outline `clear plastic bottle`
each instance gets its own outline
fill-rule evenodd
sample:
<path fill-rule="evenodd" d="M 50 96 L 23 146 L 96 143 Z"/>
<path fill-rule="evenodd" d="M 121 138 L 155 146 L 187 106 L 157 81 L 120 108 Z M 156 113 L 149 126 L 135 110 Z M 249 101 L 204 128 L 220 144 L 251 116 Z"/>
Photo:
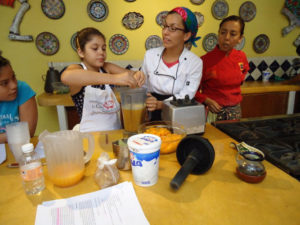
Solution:
<path fill-rule="evenodd" d="M 36 194 L 40 192 L 45 188 L 43 171 L 42 168 L 42 164 L 37 154 L 35 153 L 33 144 L 31 143 L 27 143 L 29 144 L 22 145 L 22 149 L 23 153 L 22 157 L 20 161 L 20 171 L 24 189 L 27 194 Z"/>

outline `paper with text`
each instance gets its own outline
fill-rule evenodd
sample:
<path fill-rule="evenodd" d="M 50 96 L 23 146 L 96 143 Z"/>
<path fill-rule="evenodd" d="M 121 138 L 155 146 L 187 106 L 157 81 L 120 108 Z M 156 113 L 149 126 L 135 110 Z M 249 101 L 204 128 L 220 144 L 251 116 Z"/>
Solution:
<path fill-rule="evenodd" d="M 45 202 L 41 205 L 38 206 L 36 216 L 35 225 L 130 225 L 150 225 L 146 218 L 138 201 L 131 182 L 123 182 L 123 183 L 98 191 L 66 199 L 63 199 Z"/>

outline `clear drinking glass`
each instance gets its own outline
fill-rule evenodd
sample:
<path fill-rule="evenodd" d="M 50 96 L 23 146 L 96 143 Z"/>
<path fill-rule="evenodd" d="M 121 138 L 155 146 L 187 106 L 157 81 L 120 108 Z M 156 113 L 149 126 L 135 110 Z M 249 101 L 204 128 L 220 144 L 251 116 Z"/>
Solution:
<path fill-rule="evenodd" d="M 24 121 L 22 122 L 17 122 L 9 124 L 6 125 L 6 131 L 7 139 L 9 147 L 13 154 L 15 158 L 16 162 L 18 162 L 19 164 L 20 159 L 22 156 L 22 145 L 26 144 L 30 142 L 30 136 L 28 124 L 28 123 Z"/>

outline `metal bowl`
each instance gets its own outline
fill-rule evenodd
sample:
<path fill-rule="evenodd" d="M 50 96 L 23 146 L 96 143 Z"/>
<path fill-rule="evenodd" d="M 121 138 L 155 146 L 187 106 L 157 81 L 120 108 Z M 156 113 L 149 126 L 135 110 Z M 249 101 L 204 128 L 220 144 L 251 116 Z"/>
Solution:
<path fill-rule="evenodd" d="M 53 88 L 53 93 L 56 94 L 64 94 L 69 93 L 70 90 L 69 87 L 61 82 L 54 82 L 51 84 Z"/>

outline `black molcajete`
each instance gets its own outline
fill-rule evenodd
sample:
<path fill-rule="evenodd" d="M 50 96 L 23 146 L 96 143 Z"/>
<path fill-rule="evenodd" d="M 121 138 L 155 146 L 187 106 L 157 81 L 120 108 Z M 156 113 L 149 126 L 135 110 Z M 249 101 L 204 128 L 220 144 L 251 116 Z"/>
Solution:
<path fill-rule="evenodd" d="M 53 93 L 53 88 L 52 83 L 56 82 L 60 82 L 60 73 L 52 67 L 49 67 L 49 70 L 47 72 L 44 88 L 45 92 L 49 93 Z"/>
<path fill-rule="evenodd" d="M 210 142 L 206 139 L 195 135 L 191 135 L 184 138 L 179 144 L 177 148 L 176 154 L 178 162 L 182 165 L 181 169 L 177 173 L 170 183 L 170 185 L 173 189 L 178 190 L 186 178 L 190 173 L 195 174 L 200 174 L 204 173 L 210 169 L 214 161 L 215 155 L 214 149 Z"/>

